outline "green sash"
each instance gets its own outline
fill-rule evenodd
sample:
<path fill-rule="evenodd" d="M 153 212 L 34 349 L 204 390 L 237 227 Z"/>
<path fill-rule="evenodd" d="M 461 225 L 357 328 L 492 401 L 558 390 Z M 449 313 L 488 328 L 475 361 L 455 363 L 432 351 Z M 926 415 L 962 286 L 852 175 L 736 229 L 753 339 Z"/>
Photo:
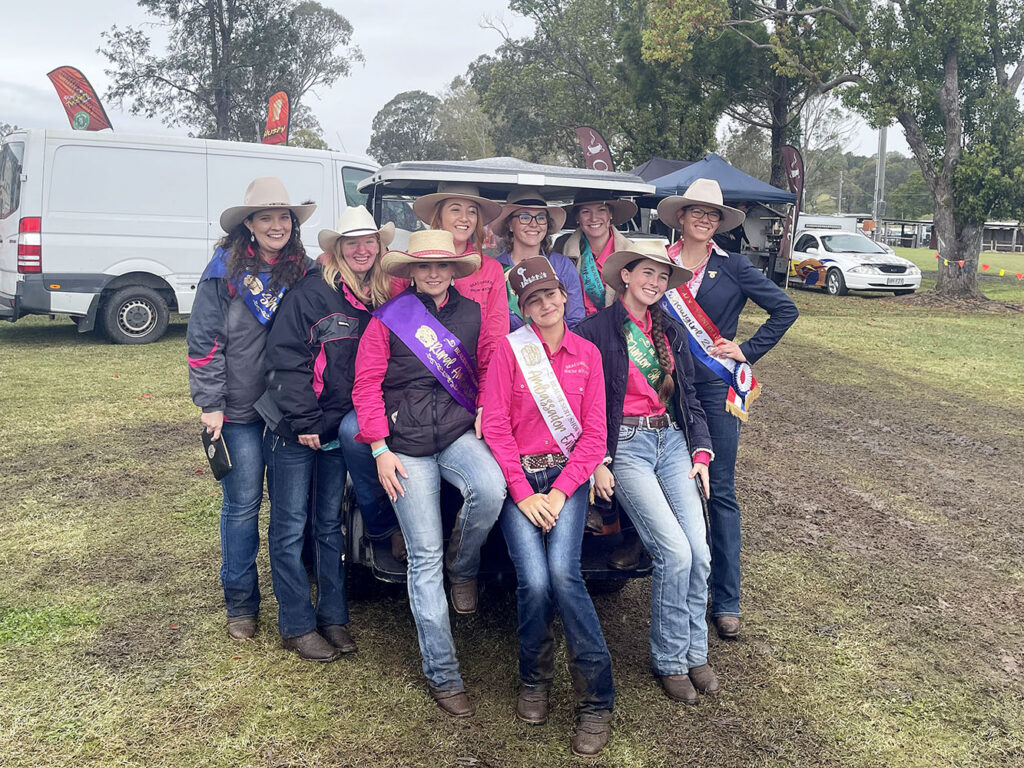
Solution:
<path fill-rule="evenodd" d="M 652 387 L 657 392 L 665 375 L 660 365 L 653 345 L 641 329 L 632 318 L 628 317 L 625 323 L 628 357 L 634 363 Z"/>
<path fill-rule="evenodd" d="M 511 264 L 508 266 L 504 267 L 504 271 L 507 295 L 508 303 L 510 311 L 521 318 L 524 318 L 520 309 L 517 295 L 510 285 L 509 275 L 515 264 Z"/>
<path fill-rule="evenodd" d="M 596 258 L 592 252 L 590 245 L 586 237 L 581 232 L 581 254 L 579 262 L 581 278 L 584 290 L 596 308 L 600 309 L 605 306 L 605 286 L 596 264 Z"/>

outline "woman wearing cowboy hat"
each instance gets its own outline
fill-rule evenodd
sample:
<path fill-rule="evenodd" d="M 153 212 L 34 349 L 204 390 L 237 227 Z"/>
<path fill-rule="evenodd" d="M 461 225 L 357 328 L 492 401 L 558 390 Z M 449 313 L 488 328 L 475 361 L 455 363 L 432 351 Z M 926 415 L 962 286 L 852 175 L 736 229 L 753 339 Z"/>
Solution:
<path fill-rule="evenodd" d="M 594 472 L 595 494 L 606 500 L 616 497 L 633 522 L 653 560 L 651 630 L 652 667 L 668 697 L 696 705 L 698 692 L 716 694 L 720 686 L 708 660 L 706 612 L 710 559 L 699 486 L 707 493 L 711 443 L 703 411 L 692 389 L 693 365 L 683 329 L 663 313 L 657 304 L 666 291 L 683 283 L 691 274 L 669 260 L 661 244 L 643 240 L 626 251 L 611 253 L 605 264 L 605 279 L 618 293 L 621 299 L 581 323 L 576 331 L 601 349 L 607 399 L 607 458 Z"/>
<path fill-rule="evenodd" d="M 426 676 L 432 696 L 444 712 L 459 718 L 474 713 L 459 671 L 444 592 L 442 559 L 450 576 L 452 606 L 459 614 L 476 612 L 480 550 L 499 515 L 506 492 L 501 472 L 484 442 L 477 438 L 473 430 L 480 398 L 479 383 L 485 376 L 488 361 L 483 349 L 493 347 L 478 304 L 463 297 L 452 285 L 454 279 L 472 274 L 478 268 L 480 256 L 474 252 L 457 254 L 450 232 L 429 230 L 411 233 L 408 253 L 390 250 L 380 264 L 390 275 L 411 281 L 411 287 L 377 309 L 360 342 L 353 396 L 360 431 L 357 438 L 371 446 L 381 484 L 394 505 L 408 550 L 407 584 Z M 444 549 L 439 492 L 442 478 L 457 487 L 465 499 L 454 524 L 446 553 Z"/>
<path fill-rule="evenodd" d="M 586 314 L 590 315 L 613 303 L 615 298 L 614 291 L 601 278 L 604 263 L 611 253 L 628 249 L 632 243 L 616 229 L 631 219 L 637 212 L 637 206 L 632 201 L 615 199 L 603 190 L 581 189 L 576 194 L 568 212 L 565 225 L 578 227 L 575 231 L 558 239 L 553 250 L 567 256 L 579 271 Z"/>
<path fill-rule="evenodd" d="M 214 440 L 223 438 L 234 468 L 221 480 L 223 495 L 220 530 L 222 551 L 221 578 L 225 594 L 228 634 L 236 640 L 254 636 L 260 603 L 256 558 L 259 547 L 258 513 L 262 499 L 265 467 L 262 451 L 264 422 L 254 406 L 265 390 L 265 352 L 267 336 L 282 297 L 301 278 L 310 265 L 301 241 L 299 227 L 316 209 L 315 204 L 293 205 L 281 180 L 269 177 L 255 179 L 246 190 L 243 205 L 226 208 L 219 220 L 225 233 L 198 284 L 187 332 L 190 391 L 194 403 L 202 409 L 201 422 Z"/>
<path fill-rule="evenodd" d="M 710 472 L 711 493 L 708 501 L 712 560 L 711 577 L 711 615 L 721 638 L 735 638 L 740 630 L 740 512 L 735 493 L 735 467 L 741 420 L 746 420 L 746 407 L 759 392 L 749 367 L 775 346 L 799 315 L 792 300 L 742 255 L 724 251 L 711 240 L 717 231 L 727 231 L 741 225 L 746 214 L 723 203 L 722 191 L 715 180 L 696 179 L 683 196 L 671 196 L 661 201 L 657 208 L 660 220 L 680 230 L 681 239 L 669 248 L 669 257 L 677 264 L 693 272 L 684 289 L 711 323 L 706 329 L 706 349 L 695 353 L 695 388 L 705 411 L 716 457 Z M 749 339 L 740 344 L 734 343 L 739 317 L 749 298 L 768 313 L 768 318 Z M 742 379 L 748 377 L 755 386 L 750 389 Z M 686 306 L 670 296 L 684 313 Z"/>
<path fill-rule="evenodd" d="M 573 328 L 585 315 L 579 274 L 569 259 L 560 253 L 552 252 L 550 234 L 560 230 L 565 221 L 566 213 L 562 208 L 549 205 L 535 188 L 517 187 L 511 190 L 500 214 L 491 224 L 492 231 L 502 239 L 502 252 L 497 258 L 508 277 L 512 268 L 529 258 L 539 256 L 547 257 L 568 294 L 564 317 L 569 327 Z M 524 321 L 514 292 L 510 286 L 507 290 L 510 329 L 515 330 L 521 327 Z"/>
<path fill-rule="evenodd" d="M 600 351 L 568 329 L 565 319 L 567 292 L 551 263 L 541 255 L 524 259 L 508 277 L 522 313 L 531 323 L 508 335 L 498 346 L 489 367 L 483 414 L 483 432 L 510 489 L 499 521 L 516 571 L 520 650 L 519 667 L 521 686 L 515 709 L 517 717 L 531 724 L 544 724 L 549 714 L 548 694 L 555 674 L 553 621 L 556 607 L 565 632 L 579 721 L 571 746 L 576 755 L 596 755 L 608 741 L 614 696 L 611 661 L 599 621 L 581 574 L 581 548 L 589 494 L 589 478 L 604 456 L 606 439 L 605 394 Z"/>
<path fill-rule="evenodd" d="M 346 627 L 349 620 L 342 555 L 344 544 L 340 510 L 347 472 L 351 475 L 368 532 L 387 537 L 397 524 L 380 531 L 375 526 L 383 508 L 391 512 L 377 480 L 375 464 L 366 446 L 351 439 L 357 430 L 351 395 L 359 337 L 370 321 L 370 310 L 388 299 L 389 281 L 378 263 L 381 250 L 394 238 L 394 226 L 389 223 L 378 229 L 369 211 L 360 205 L 343 211 L 337 230 L 323 229 L 317 238 L 325 253 L 282 303 L 268 343 L 268 394 L 280 416 L 270 421 L 264 455 L 275 479 L 270 494 L 270 557 L 275 594 L 279 605 L 279 629 L 285 645 L 305 659 L 326 662 L 357 649 Z M 315 604 L 310 601 L 310 580 L 303 561 L 303 540 L 307 524 L 311 530 L 317 589 Z"/>

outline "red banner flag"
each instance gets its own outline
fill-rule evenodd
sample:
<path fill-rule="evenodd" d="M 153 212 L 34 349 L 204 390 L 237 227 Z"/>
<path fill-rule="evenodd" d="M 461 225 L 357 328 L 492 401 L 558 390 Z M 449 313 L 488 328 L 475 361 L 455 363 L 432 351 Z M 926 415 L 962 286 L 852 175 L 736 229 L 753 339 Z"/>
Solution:
<path fill-rule="evenodd" d="M 47 76 L 53 84 L 64 107 L 71 126 L 75 130 L 98 131 L 112 127 L 108 117 L 93 88 L 85 76 L 74 67 L 63 66 L 49 72 Z"/>
<path fill-rule="evenodd" d="M 790 206 L 783 228 L 778 258 L 788 265 L 791 259 L 793 237 L 796 230 L 802 196 L 804 180 L 804 165 L 799 151 L 791 145 L 783 145 L 781 149 L 783 167 L 785 172 L 789 191 L 796 195 L 796 202 Z M 789 270 L 787 265 L 787 275 Z"/>
<path fill-rule="evenodd" d="M 960 266 L 958 267 L 963 268 L 965 264 L 965 260 L 957 260 L 957 262 L 956 263 Z"/>
<path fill-rule="evenodd" d="M 584 154 L 585 167 L 591 169 L 610 172 L 614 171 L 613 161 L 607 144 L 601 135 L 594 129 L 588 126 L 581 126 L 576 129 L 576 135 Z"/>
<path fill-rule="evenodd" d="M 287 144 L 288 138 L 290 115 L 289 98 L 287 92 L 280 91 L 270 96 L 268 103 L 268 112 L 266 124 L 261 143 L 268 144 Z"/>
<path fill-rule="evenodd" d="M 986 264 L 982 264 L 982 266 L 983 272 L 987 272 L 989 270 L 990 266 L 991 265 Z"/>
<path fill-rule="evenodd" d="M 1024 280 L 1024 274 L 1020 273 L 1016 273 L 1016 278 L 1017 276 L 1018 281 Z"/>

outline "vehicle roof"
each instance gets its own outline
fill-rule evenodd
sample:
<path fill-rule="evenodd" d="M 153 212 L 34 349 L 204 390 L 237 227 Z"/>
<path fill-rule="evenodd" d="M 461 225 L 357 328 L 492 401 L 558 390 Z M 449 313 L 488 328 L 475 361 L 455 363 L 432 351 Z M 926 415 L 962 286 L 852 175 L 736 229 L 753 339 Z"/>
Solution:
<path fill-rule="evenodd" d="M 653 193 L 654 187 L 635 174 L 536 164 L 509 157 L 497 157 L 466 161 L 405 161 L 384 166 L 358 184 L 359 192 L 366 192 L 372 187 L 381 186 L 389 193 L 418 196 L 435 192 L 439 181 L 466 182 L 478 185 L 482 196 L 503 200 L 511 187 L 518 185 L 541 187 L 549 201 L 570 201 L 576 190 L 582 188 L 606 190 L 622 196 L 633 196 Z"/>
<path fill-rule="evenodd" d="M 871 239 L 862 232 L 847 230 L 836 228 L 812 228 L 800 229 L 797 234 L 834 235 L 838 234 L 849 235 L 859 235 L 868 239 Z"/>

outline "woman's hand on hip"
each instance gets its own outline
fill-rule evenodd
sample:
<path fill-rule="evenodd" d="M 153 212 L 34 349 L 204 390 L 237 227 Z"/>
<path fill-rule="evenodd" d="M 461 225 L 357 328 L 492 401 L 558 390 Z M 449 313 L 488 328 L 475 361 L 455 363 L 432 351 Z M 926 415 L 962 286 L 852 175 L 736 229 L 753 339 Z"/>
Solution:
<path fill-rule="evenodd" d="M 319 450 L 321 447 L 320 439 L 318 434 L 302 434 L 298 436 L 298 442 L 302 445 L 315 450 Z"/>
<path fill-rule="evenodd" d="M 710 349 L 710 353 L 713 357 L 720 358 L 729 358 L 741 362 L 746 362 L 746 358 L 739 345 L 732 341 L 721 337 Z"/>
<path fill-rule="evenodd" d="M 709 472 L 708 465 L 703 463 L 696 463 L 688 475 L 691 479 L 699 476 L 699 481 L 704 491 L 705 498 L 710 498 Z"/>
<path fill-rule="evenodd" d="M 220 438 L 224 420 L 224 412 L 217 411 L 217 412 L 201 413 L 201 423 L 206 428 L 206 432 L 212 435 L 212 440 L 216 441 Z"/>
<path fill-rule="evenodd" d="M 600 498 L 606 501 L 611 501 L 614 491 L 615 480 L 612 473 L 606 465 L 602 464 L 594 470 L 594 486 L 595 494 Z"/>

